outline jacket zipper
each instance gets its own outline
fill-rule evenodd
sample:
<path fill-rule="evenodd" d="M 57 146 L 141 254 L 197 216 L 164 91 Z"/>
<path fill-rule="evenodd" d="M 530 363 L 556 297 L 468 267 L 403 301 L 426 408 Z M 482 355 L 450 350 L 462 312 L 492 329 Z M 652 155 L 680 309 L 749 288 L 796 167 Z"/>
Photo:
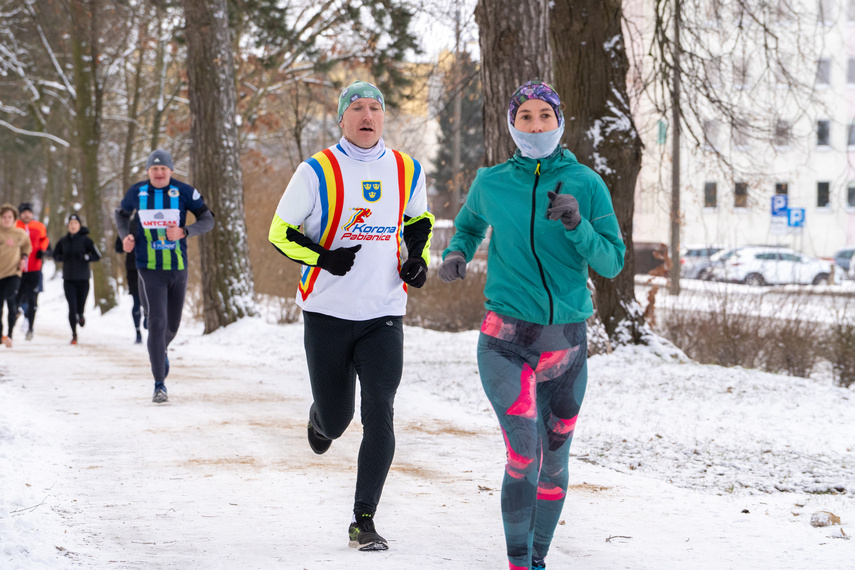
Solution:
<path fill-rule="evenodd" d="M 532 192 L 532 210 L 530 228 L 530 235 L 531 249 L 535 260 L 537 264 L 543 286 L 547 294 L 549 302 L 549 325 L 553 325 L 553 298 L 547 284 L 542 264 L 536 252 L 535 243 L 535 235 L 536 197 L 536 191 L 538 186 L 540 174 L 539 168 L 541 163 L 538 160 Z"/>

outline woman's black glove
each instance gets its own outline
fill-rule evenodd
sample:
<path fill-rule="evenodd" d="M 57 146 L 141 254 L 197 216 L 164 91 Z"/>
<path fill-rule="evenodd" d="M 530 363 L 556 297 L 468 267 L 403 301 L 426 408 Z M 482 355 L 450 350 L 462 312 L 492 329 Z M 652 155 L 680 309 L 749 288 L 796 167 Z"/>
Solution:
<path fill-rule="evenodd" d="M 332 250 L 326 250 L 319 255 L 317 266 L 337 276 L 343 276 L 351 269 L 354 263 L 356 253 L 361 249 L 361 244 L 346 248 L 339 248 Z"/>
<path fill-rule="evenodd" d="M 425 283 L 427 278 L 427 265 L 423 258 L 417 257 L 407 259 L 402 266 L 399 274 L 402 280 L 409 285 L 420 289 Z"/>

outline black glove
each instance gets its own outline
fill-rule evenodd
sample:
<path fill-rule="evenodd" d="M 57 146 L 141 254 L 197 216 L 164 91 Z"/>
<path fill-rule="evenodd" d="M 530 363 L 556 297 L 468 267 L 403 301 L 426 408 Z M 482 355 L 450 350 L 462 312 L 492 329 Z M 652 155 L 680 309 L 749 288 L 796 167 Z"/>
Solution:
<path fill-rule="evenodd" d="M 466 271 L 466 263 L 464 254 L 459 251 L 453 251 L 448 254 L 438 269 L 438 275 L 443 281 L 449 283 L 457 279 L 465 279 Z"/>
<path fill-rule="evenodd" d="M 44 254 L 44 251 L 42 250 L 38 250 L 36 253 L 36 258 L 38 259 L 42 259 Z"/>
<path fill-rule="evenodd" d="M 423 258 L 408 258 L 401 267 L 400 274 L 401 279 L 407 284 L 420 289 L 425 284 L 427 277 L 427 265 Z"/>
<path fill-rule="evenodd" d="M 355 255 L 361 248 L 361 244 L 347 248 L 339 248 L 332 250 L 326 250 L 319 255 L 317 266 L 337 276 L 343 276 L 352 268 L 355 259 Z"/>
<path fill-rule="evenodd" d="M 573 230 L 578 226 L 582 219 L 579 210 L 579 206 L 577 200 L 571 194 L 557 194 L 552 191 L 548 191 L 549 203 L 549 207 L 547 211 L 547 218 L 551 220 L 560 220 L 567 230 Z"/>

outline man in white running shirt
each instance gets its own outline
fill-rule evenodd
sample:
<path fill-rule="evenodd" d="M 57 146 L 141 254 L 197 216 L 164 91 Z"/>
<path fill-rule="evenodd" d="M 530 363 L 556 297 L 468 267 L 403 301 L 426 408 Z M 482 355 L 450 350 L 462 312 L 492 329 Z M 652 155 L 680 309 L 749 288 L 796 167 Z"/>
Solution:
<path fill-rule="evenodd" d="M 353 518 L 348 531 L 350 546 L 363 551 L 388 549 L 387 541 L 376 532 L 373 519 L 394 453 L 393 405 L 403 366 L 403 316 L 406 312 L 407 286 L 420 287 L 426 282 L 429 259 L 429 245 L 434 218 L 428 210 L 424 173 L 420 164 L 406 154 L 386 148 L 382 138 L 385 116 L 385 100 L 377 86 L 357 80 L 340 93 L 338 113 L 343 135 L 337 145 L 321 151 L 299 165 L 280 201 L 270 227 L 269 240 L 281 254 L 303 265 L 296 301 L 303 308 L 304 341 L 314 402 L 309 411 L 308 441 L 315 454 L 323 454 L 346 429 L 354 416 L 356 376 L 360 382 L 363 438 L 359 453 Z M 402 244 L 406 245 L 408 257 L 402 261 Z"/>

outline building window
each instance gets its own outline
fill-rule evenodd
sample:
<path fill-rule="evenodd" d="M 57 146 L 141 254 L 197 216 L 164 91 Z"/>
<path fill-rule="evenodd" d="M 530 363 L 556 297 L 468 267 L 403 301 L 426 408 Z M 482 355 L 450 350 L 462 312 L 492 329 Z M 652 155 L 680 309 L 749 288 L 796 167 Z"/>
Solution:
<path fill-rule="evenodd" d="M 774 74 L 776 83 L 778 87 L 786 86 L 789 82 L 787 69 L 789 62 L 789 58 L 785 56 L 781 56 L 774 64 Z"/>
<path fill-rule="evenodd" d="M 788 195 L 788 182 L 777 182 L 775 185 L 775 195 Z"/>
<path fill-rule="evenodd" d="M 830 84 L 831 66 L 831 60 L 827 58 L 823 58 L 818 60 L 817 73 L 817 77 L 816 81 L 817 85 L 826 85 L 826 86 Z"/>
<path fill-rule="evenodd" d="M 776 14 L 778 22 L 783 23 L 788 23 L 792 21 L 793 17 L 793 9 L 790 4 L 791 4 L 790 0 L 778 0 L 777 5 Z"/>
<path fill-rule="evenodd" d="M 855 208 L 855 182 L 849 182 L 847 189 L 847 206 L 850 208 Z"/>
<path fill-rule="evenodd" d="M 817 123 L 817 146 L 826 147 L 830 145 L 830 120 L 818 120 Z"/>
<path fill-rule="evenodd" d="M 736 26 L 742 28 L 747 21 L 746 16 L 746 8 L 742 2 L 736 2 L 733 8 L 733 14 Z"/>
<path fill-rule="evenodd" d="M 855 58 L 848 58 L 847 63 L 847 83 L 851 85 L 855 84 Z"/>
<path fill-rule="evenodd" d="M 657 142 L 660 146 L 666 144 L 667 138 L 667 122 L 660 119 L 657 123 L 658 131 Z"/>
<path fill-rule="evenodd" d="M 707 21 L 717 23 L 721 21 L 722 6 L 723 0 L 708 0 L 707 5 L 706 11 Z"/>
<path fill-rule="evenodd" d="M 744 182 L 735 182 L 734 199 L 734 208 L 748 208 L 748 184 Z"/>
<path fill-rule="evenodd" d="M 778 119 L 775 124 L 773 143 L 775 146 L 782 147 L 788 146 L 790 141 L 790 125 L 788 121 L 782 119 Z"/>
<path fill-rule="evenodd" d="M 749 147 L 748 130 L 748 125 L 743 121 L 739 119 L 734 119 L 731 125 L 733 146 L 738 149 L 746 149 Z"/>
<path fill-rule="evenodd" d="M 834 0 L 817 0 L 818 14 L 818 21 L 823 24 L 832 26 L 834 17 L 833 14 L 833 6 Z"/>
<path fill-rule="evenodd" d="M 717 87 L 721 84 L 721 67 L 722 61 L 721 57 L 715 56 L 705 62 L 705 70 L 707 81 L 710 86 Z"/>
<path fill-rule="evenodd" d="M 747 86 L 748 78 L 748 61 L 744 60 L 734 60 L 733 65 L 733 85 L 735 89 L 743 89 Z"/>
<path fill-rule="evenodd" d="M 705 182 L 704 187 L 704 208 L 713 208 L 717 207 L 717 182 Z"/>
<path fill-rule="evenodd" d="M 714 120 L 706 120 L 703 124 L 703 130 L 705 146 L 706 150 L 713 150 L 717 147 L 718 131 L 719 128 L 718 121 Z"/>
<path fill-rule="evenodd" d="M 825 208 L 830 206 L 830 182 L 817 182 L 817 207 Z"/>

